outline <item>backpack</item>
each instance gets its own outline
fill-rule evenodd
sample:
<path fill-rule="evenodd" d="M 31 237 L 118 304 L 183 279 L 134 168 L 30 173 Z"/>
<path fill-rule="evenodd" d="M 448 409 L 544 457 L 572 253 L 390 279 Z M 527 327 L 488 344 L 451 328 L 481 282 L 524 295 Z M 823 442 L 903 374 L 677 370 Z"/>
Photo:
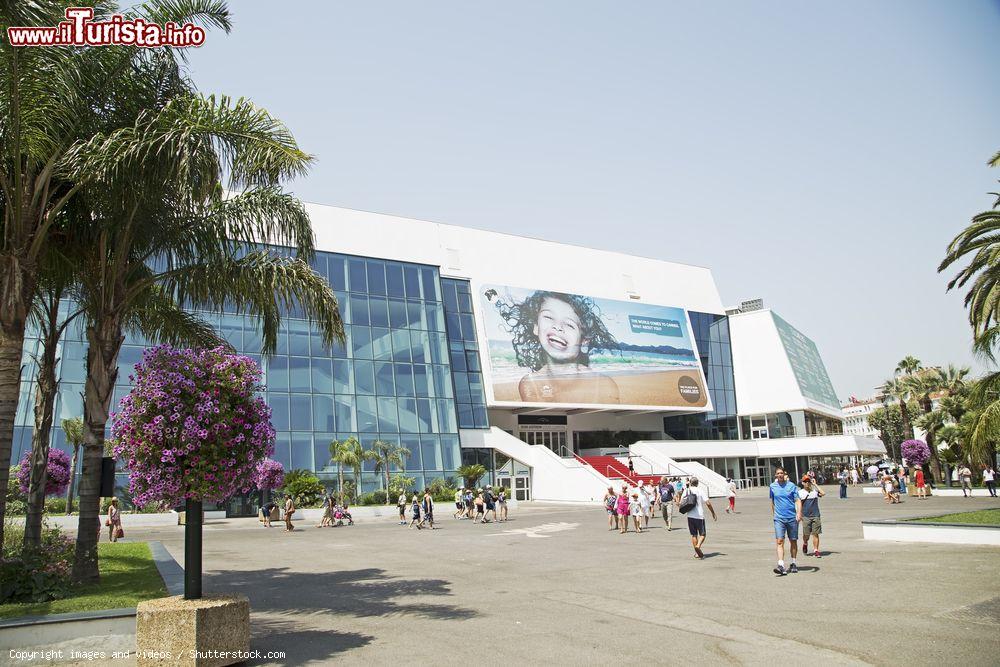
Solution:
<path fill-rule="evenodd" d="M 698 501 L 695 493 L 689 488 L 687 492 L 682 499 L 678 510 L 683 514 L 686 514 L 697 506 Z"/>

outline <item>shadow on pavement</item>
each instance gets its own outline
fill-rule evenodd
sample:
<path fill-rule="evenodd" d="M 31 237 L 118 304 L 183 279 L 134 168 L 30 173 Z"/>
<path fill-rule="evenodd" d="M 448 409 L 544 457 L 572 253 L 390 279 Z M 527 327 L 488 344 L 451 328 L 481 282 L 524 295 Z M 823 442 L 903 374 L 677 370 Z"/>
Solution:
<path fill-rule="evenodd" d="M 391 577 L 383 569 L 371 568 L 357 570 L 310 573 L 291 571 L 287 568 L 271 568 L 253 571 L 230 571 L 205 573 L 205 590 L 215 592 L 239 592 L 250 598 L 251 610 L 257 612 L 326 613 L 364 617 L 397 615 L 405 616 L 409 615 L 442 620 L 463 620 L 479 615 L 475 610 L 448 604 L 435 604 L 424 602 L 408 602 L 399 599 L 408 596 L 451 596 L 449 581 L 438 579 L 410 579 Z"/>
<path fill-rule="evenodd" d="M 316 662 L 324 663 L 341 653 L 369 644 L 375 638 L 367 635 L 329 630 L 302 629 L 294 620 L 252 620 L 251 635 L 251 650 L 261 652 L 262 659 L 249 661 L 245 664 L 272 664 L 276 661 L 263 658 L 267 653 L 283 652 L 286 656 L 279 661 L 282 665 L 295 665 Z"/>

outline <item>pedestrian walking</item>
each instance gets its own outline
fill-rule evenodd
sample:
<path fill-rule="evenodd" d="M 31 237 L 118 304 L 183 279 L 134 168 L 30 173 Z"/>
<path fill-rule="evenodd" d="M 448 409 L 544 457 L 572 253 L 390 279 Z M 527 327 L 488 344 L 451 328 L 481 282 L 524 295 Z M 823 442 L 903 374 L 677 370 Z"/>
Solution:
<path fill-rule="evenodd" d="M 636 533 L 642 533 L 643 531 L 641 524 L 643 510 L 639 497 L 641 492 L 633 492 L 631 500 L 629 504 L 629 511 L 632 517 L 633 523 Z"/>
<path fill-rule="evenodd" d="M 858 486 L 860 482 L 860 475 L 859 471 L 857 467 L 853 467 L 851 470 L 851 474 L 852 486 Z"/>
<path fill-rule="evenodd" d="M 273 500 L 268 500 L 261 509 L 262 509 L 262 519 L 263 527 L 270 528 L 271 526 L 271 516 L 277 506 Z"/>
<path fill-rule="evenodd" d="M 294 503 L 292 496 L 286 493 L 285 500 L 284 514 L 285 528 L 285 533 L 294 530 L 294 527 L 292 523 L 292 517 L 296 509 Z"/>
<path fill-rule="evenodd" d="M 411 500 L 411 519 L 408 527 L 412 529 L 415 527 L 419 530 L 422 529 L 422 523 L 420 514 L 420 502 L 417 494 L 414 493 Z"/>
<path fill-rule="evenodd" d="M 707 494 L 707 489 L 702 490 L 699 486 L 699 480 L 693 476 L 689 481 L 689 485 L 685 494 L 685 498 L 693 498 L 694 503 L 686 513 L 691 541 L 695 556 L 699 560 L 704 558 L 703 547 L 707 534 L 706 524 L 704 511 L 707 506 L 715 522 L 717 520 L 717 516 Z M 681 499 L 682 510 L 685 501 Z"/>
<path fill-rule="evenodd" d="M 456 512 L 455 512 L 453 517 L 460 520 L 464 518 L 465 507 L 464 502 L 464 488 L 460 488 L 456 490 L 454 499 L 455 499 Z"/>
<path fill-rule="evenodd" d="M 925 476 L 923 471 L 921 468 L 917 468 L 915 475 L 915 479 L 914 483 L 916 490 L 916 499 L 927 499 L 926 492 Z"/>
<path fill-rule="evenodd" d="M 501 486 L 497 493 L 497 507 L 499 511 L 499 522 L 506 522 L 508 517 L 508 506 L 506 494 L 506 487 Z"/>
<path fill-rule="evenodd" d="M 628 456 L 627 465 L 629 472 L 630 478 L 634 476 L 635 472 L 634 467 L 634 463 L 630 454 Z"/>
<path fill-rule="evenodd" d="M 616 511 L 620 534 L 624 534 L 628 531 L 629 509 L 629 503 L 627 486 L 623 484 L 621 493 L 617 496 L 616 503 Z"/>
<path fill-rule="evenodd" d="M 404 491 L 400 491 L 400 493 L 397 499 L 397 506 L 399 517 L 399 524 L 405 526 L 406 524 L 406 519 L 405 515 L 407 502 L 406 499 L 406 494 Z"/>
<path fill-rule="evenodd" d="M 797 554 L 798 524 L 802 517 L 802 508 L 801 501 L 798 495 L 798 487 L 789 480 L 784 469 L 779 467 L 775 474 L 775 481 L 770 484 L 769 491 L 773 520 L 777 559 L 777 565 L 773 571 L 780 576 L 790 573 L 797 573 L 798 569 L 796 561 Z M 790 565 L 786 571 L 784 557 L 784 546 L 786 537 L 789 541 Z"/>
<path fill-rule="evenodd" d="M 643 527 L 648 527 L 648 524 L 651 513 L 651 498 L 644 486 L 640 485 L 638 489 L 638 498 L 639 502 Z"/>
<path fill-rule="evenodd" d="M 963 497 L 972 497 L 972 473 L 970 469 L 967 465 L 963 465 L 959 472 L 959 478 L 961 482 L 963 494 Z"/>
<path fill-rule="evenodd" d="M 109 505 L 106 524 L 109 528 L 109 540 L 116 543 L 118 539 L 124 536 L 121 519 L 121 513 L 118 504 L 118 498 L 112 498 Z"/>
<path fill-rule="evenodd" d="M 485 523 L 485 501 L 482 489 L 478 489 L 476 498 L 475 499 L 475 510 L 476 512 L 474 522 L 479 523 Z"/>
<path fill-rule="evenodd" d="M 727 490 L 728 506 L 725 511 L 728 513 L 735 513 L 735 504 L 737 489 L 735 481 L 731 478 L 727 478 Z"/>
<path fill-rule="evenodd" d="M 484 494 L 485 511 L 484 518 L 488 521 L 488 516 L 492 511 L 493 517 L 493 522 L 497 521 L 495 498 L 492 486 L 488 484 Z"/>
<path fill-rule="evenodd" d="M 332 527 L 333 523 L 333 503 L 332 496 L 328 495 L 324 495 L 323 502 L 323 513 L 320 524 L 316 527 Z"/>
<path fill-rule="evenodd" d="M 608 519 L 609 531 L 618 528 L 617 509 L 617 497 L 612 486 L 608 488 L 603 498 L 604 505 Z"/>
<path fill-rule="evenodd" d="M 996 472 L 992 466 L 982 465 L 982 475 L 984 484 L 988 491 L 990 496 L 996 498 L 997 494 L 995 482 Z"/>
<path fill-rule="evenodd" d="M 660 500 L 661 512 L 666 528 L 668 532 L 672 530 L 672 520 L 674 515 L 675 505 L 674 499 L 675 497 L 675 488 L 673 483 L 663 478 L 660 487 Z"/>
<path fill-rule="evenodd" d="M 902 466 L 900 466 L 897 472 L 897 476 L 900 494 L 907 495 L 907 473 L 906 469 Z"/>
<path fill-rule="evenodd" d="M 431 494 L 429 488 L 426 488 L 424 493 L 422 509 L 424 514 L 424 521 L 426 521 L 430 529 L 434 531 L 434 521 L 433 516 L 434 502 Z"/>
<path fill-rule="evenodd" d="M 809 537 L 813 536 L 813 555 L 818 558 L 820 557 L 819 545 L 822 528 L 818 499 L 825 495 L 821 488 L 812 481 L 809 477 L 805 476 L 802 480 L 802 488 L 797 492 L 801 502 L 802 550 L 804 556 L 809 556 Z"/>
<path fill-rule="evenodd" d="M 845 467 L 838 476 L 839 480 L 839 494 L 840 499 L 847 499 L 848 476 L 849 478 L 848 472 Z"/>
<path fill-rule="evenodd" d="M 474 507 L 474 496 L 473 489 L 469 488 L 465 488 L 465 493 L 464 502 L 465 500 L 466 514 L 467 518 L 475 520 Z"/>

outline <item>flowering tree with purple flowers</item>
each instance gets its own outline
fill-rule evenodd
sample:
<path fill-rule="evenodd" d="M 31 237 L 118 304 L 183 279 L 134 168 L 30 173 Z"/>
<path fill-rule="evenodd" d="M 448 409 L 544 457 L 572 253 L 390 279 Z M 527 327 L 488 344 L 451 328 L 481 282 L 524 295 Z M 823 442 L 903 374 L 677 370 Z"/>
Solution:
<path fill-rule="evenodd" d="M 252 358 L 228 353 L 225 348 L 202 350 L 178 349 L 163 345 L 146 350 L 131 379 L 134 388 L 120 403 L 120 411 L 112 415 L 115 457 L 124 460 L 130 475 L 130 491 L 137 506 L 157 502 L 169 505 L 186 504 L 185 598 L 201 598 L 201 501 L 222 501 L 234 495 L 251 491 L 258 484 L 260 464 L 274 452 L 275 431 L 270 422 L 271 411 L 262 396 L 261 370 Z"/>
<path fill-rule="evenodd" d="M 913 439 L 904 441 L 901 445 L 901 452 L 903 456 L 910 465 L 917 467 L 922 467 L 930 458 L 931 453 L 928 444 L 921 440 Z"/>
<path fill-rule="evenodd" d="M 60 449 L 49 449 L 46 468 L 45 496 L 63 495 L 69 486 L 71 462 L 68 455 Z M 27 495 L 29 491 L 31 467 L 31 457 L 32 453 L 29 449 L 24 454 L 20 462 L 17 477 L 20 490 L 23 494 Z"/>
<path fill-rule="evenodd" d="M 256 485 L 259 490 L 269 490 L 279 488 L 284 484 L 284 471 L 283 466 L 280 462 L 270 459 L 266 459 L 259 464 L 257 470 Z"/>

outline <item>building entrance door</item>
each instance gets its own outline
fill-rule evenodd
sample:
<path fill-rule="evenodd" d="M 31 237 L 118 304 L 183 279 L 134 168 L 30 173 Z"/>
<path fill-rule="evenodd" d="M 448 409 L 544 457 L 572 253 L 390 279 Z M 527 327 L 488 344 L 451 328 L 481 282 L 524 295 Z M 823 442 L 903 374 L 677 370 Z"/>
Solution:
<path fill-rule="evenodd" d="M 527 475 L 519 475 L 514 477 L 514 485 L 513 489 L 514 499 L 518 501 L 530 501 L 530 477 Z"/>
<path fill-rule="evenodd" d="M 748 463 L 745 467 L 746 473 L 746 478 L 755 486 L 766 486 L 770 484 L 769 474 L 769 467 L 761 464 L 755 460 L 752 464 Z"/>
<path fill-rule="evenodd" d="M 566 430 L 528 430 L 523 428 L 518 432 L 518 437 L 523 441 L 531 445 L 542 445 L 547 447 L 555 453 L 561 456 L 567 456 L 572 454 L 566 449 L 567 435 Z"/>

